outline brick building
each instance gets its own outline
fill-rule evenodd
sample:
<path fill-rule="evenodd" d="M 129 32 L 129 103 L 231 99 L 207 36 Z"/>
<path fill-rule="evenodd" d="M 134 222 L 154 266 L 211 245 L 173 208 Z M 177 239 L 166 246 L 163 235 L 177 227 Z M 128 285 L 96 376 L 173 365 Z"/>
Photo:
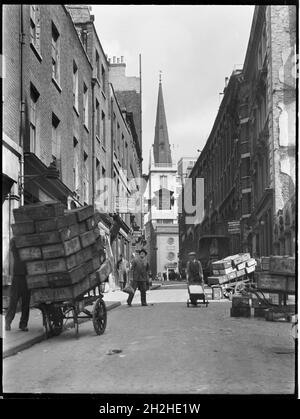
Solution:
<path fill-rule="evenodd" d="M 91 167 L 92 151 L 90 138 L 91 122 L 91 95 L 92 65 L 80 40 L 67 9 L 61 5 L 5 5 L 3 9 L 4 36 L 3 43 L 3 53 L 6 67 L 3 88 L 3 149 L 5 157 L 3 176 L 6 186 L 3 192 L 3 246 L 5 250 L 3 257 L 3 269 L 9 283 L 10 268 L 9 245 L 11 234 L 10 225 L 13 221 L 12 209 L 20 204 L 55 199 L 62 201 L 66 206 L 74 199 L 82 204 L 90 203 L 91 189 Z M 73 77 L 74 61 L 78 67 L 77 102 L 73 93 Z"/>
<path fill-rule="evenodd" d="M 200 252 L 199 243 L 203 237 L 213 235 L 219 238 L 229 235 L 228 228 L 228 222 L 240 220 L 241 216 L 241 207 L 240 194 L 241 190 L 240 179 L 240 146 L 239 137 L 238 98 L 241 81 L 241 70 L 235 70 L 226 84 L 222 101 L 210 135 L 198 159 L 191 170 L 189 177 L 193 183 L 191 187 L 188 183 L 183 189 L 183 202 L 191 200 L 192 205 L 199 206 L 200 200 L 204 200 L 204 216 L 199 219 L 196 218 L 193 224 L 186 224 L 186 218 L 188 214 L 184 204 L 182 215 L 180 219 L 180 254 L 182 267 L 185 267 L 188 253 L 192 251 Z M 240 235 L 235 234 L 231 236 L 231 252 L 236 254 L 240 249 Z M 199 196 L 196 190 L 196 178 L 204 178 L 204 195 Z M 186 197 L 184 195 L 191 195 Z"/>
<path fill-rule="evenodd" d="M 247 164 L 250 169 L 250 180 L 246 214 L 248 218 L 243 231 L 243 239 L 248 245 L 252 252 L 258 256 L 274 254 L 295 254 L 295 212 L 290 213 L 290 221 L 282 223 L 281 218 L 285 209 L 292 208 L 290 204 L 295 200 L 295 171 L 296 85 L 296 6 L 260 6 L 255 8 L 250 37 L 243 70 L 245 87 L 241 109 L 243 136 L 242 140 L 247 147 L 249 155 Z"/>
<path fill-rule="evenodd" d="M 256 6 L 243 69 L 234 71 L 225 87 L 222 101 L 211 132 L 204 148 L 190 174 L 191 179 L 204 177 L 204 218 L 193 225 L 184 224 L 180 228 L 181 233 L 180 248 L 183 266 L 186 261 L 186 253 L 196 246 L 199 253 L 199 240 L 206 235 L 217 235 L 229 238 L 229 252 L 250 251 L 253 256 L 264 256 L 272 254 L 295 254 L 295 182 L 296 68 L 296 6 Z M 196 191 L 194 182 L 191 194 L 195 204 Z M 188 188 L 184 188 L 184 193 L 189 193 Z"/>
<path fill-rule="evenodd" d="M 10 226 L 13 222 L 13 208 L 25 204 L 52 199 L 59 200 L 69 208 L 89 204 L 95 205 L 99 190 L 99 179 L 111 176 L 113 172 L 114 156 L 112 141 L 111 104 L 116 98 L 109 80 L 109 63 L 103 50 L 95 29 L 89 6 L 39 5 L 4 5 L 3 10 L 3 49 L 5 78 L 3 84 L 3 134 L 2 149 L 3 153 L 2 196 L 3 222 L 3 278 L 6 285 L 10 283 L 10 258 L 9 246 L 11 235 Z M 122 129 L 117 147 L 124 136 L 128 144 L 128 158 L 135 174 L 141 169 L 139 164 L 137 169 L 136 132 L 133 118 L 129 114 L 124 116 L 116 101 L 118 123 Z M 126 222 L 124 217 L 116 217 L 126 233 L 127 247 L 130 240 L 128 234 L 131 228 L 129 215 Z M 113 221 L 109 211 L 103 218 L 103 229 L 108 230 Z"/>

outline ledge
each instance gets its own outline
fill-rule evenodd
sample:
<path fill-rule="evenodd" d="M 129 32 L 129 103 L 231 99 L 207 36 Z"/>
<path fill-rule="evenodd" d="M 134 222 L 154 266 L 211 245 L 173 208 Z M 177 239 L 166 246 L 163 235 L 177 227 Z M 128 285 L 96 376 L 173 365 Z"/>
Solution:
<path fill-rule="evenodd" d="M 52 81 L 55 86 L 60 93 L 62 92 L 62 89 L 56 80 L 52 77 Z"/>
<path fill-rule="evenodd" d="M 73 104 L 73 109 L 78 117 L 80 116 L 79 112 L 75 106 Z"/>
<path fill-rule="evenodd" d="M 42 57 L 38 50 L 36 49 L 35 45 L 31 42 L 30 41 L 30 46 L 32 50 L 36 56 L 39 61 L 40 62 L 41 62 L 43 58 Z"/>

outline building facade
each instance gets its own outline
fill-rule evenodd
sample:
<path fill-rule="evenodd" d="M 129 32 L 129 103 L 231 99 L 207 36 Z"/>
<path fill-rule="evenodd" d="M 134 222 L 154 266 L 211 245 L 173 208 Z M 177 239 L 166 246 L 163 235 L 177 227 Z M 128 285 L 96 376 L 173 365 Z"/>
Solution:
<path fill-rule="evenodd" d="M 99 210 L 96 204 L 100 191 L 100 180 L 106 178 L 111 178 L 116 164 L 126 171 L 129 161 L 135 175 L 140 172 L 137 156 L 137 135 L 132 115 L 122 113 L 109 78 L 109 63 L 104 52 L 93 23 L 94 19 L 88 6 L 40 5 L 4 5 L 3 10 L 3 51 L 4 61 L 3 96 L 3 132 L 2 149 L 3 153 L 2 196 L 3 222 L 3 282 L 6 287 L 11 281 L 11 258 L 9 245 L 12 235 L 13 209 L 21 205 L 53 199 L 61 201 L 68 209 L 89 204 Z M 124 241 L 116 244 L 115 259 L 123 250 L 129 255 L 129 233 L 132 229 L 129 216 L 115 215 L 121 228 L 119 238 L 123 237 Z M 103 218 L 102 227 L 108 232 L 113 222 L 112 195 Z M 115 155 L 123 140 L 128 144 L 128 150 Z M 119 138 L 113 130 L 120 126 Z M 112 122 L 112 109 L 116 119 Z"/>
<path fill-rule="evenodd" d="M 255 257 L 274 255 L 295 254 L 295 175 L 296 75 L 295 71 L 296 49 L 295 43 L 296 27 L 296 6 L 255 6 L 250 36 L 243 69 L 234 71 L 225 87 L 222 102 L 208 140 L 190 175 L 193 180 L 204 177 L 204 218 L 201 222 L 184 226 L 181 244 L 183 263 L 186 259 L 186 253 L 194 243 L 198 243 L 203 235 L 212 235 L 227 236 L 230 242 L 229 252 L 233 253 L 248 251 Z M 192 193 L 195 201 L 196 190 L 194 181 Z"/>
<path fill-rule="evenodd" d="M 170 270 L 178 271 L 178 197 L 180 185 L 177 174 L 177 166 L 172 160 L 165 113 L 161 80 L 159 86 L 156 118 L 154 143 L 150 155 L 148 181 L 146 193 L 148 201 L 148 211 L 144 217 L 145 233 L 147 244 L 151 272 L 154 276 L 166 274 L 168 276 Z"/>

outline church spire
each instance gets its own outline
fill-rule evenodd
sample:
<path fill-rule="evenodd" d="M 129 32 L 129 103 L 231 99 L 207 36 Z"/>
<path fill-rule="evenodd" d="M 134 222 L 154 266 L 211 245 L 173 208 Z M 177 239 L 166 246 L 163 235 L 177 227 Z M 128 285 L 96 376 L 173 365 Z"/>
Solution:
<path fill-rule="evenodd" d="M 154 146 L 154 162 L 164 166 L 164 164 L 168 165 L 172 163 L 171 152 L 169 141 L 167 126 L 164 104 L 162 89 L 161 76 L 161 70 L 159 76 L 159 82 L 158 99 L 156 117 L 155 131 Z"/>

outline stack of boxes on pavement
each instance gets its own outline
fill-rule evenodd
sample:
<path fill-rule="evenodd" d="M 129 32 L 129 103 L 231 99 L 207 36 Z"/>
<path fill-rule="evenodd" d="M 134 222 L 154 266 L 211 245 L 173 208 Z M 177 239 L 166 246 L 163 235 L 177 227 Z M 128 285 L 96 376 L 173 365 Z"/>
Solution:
<path fill-rule="evenodd" d="M 295 304 L 287 304 L 288 295 L 295 295 L 295 257 L 289 256 L 270 256 L 270 257 L 261 257 L 261 270 L 255 273 L 256 278 L 257 288 L 265 293 L 269 293 L 274 296 L 277 296 L 278 300 L 276 303 L 278 305 L 277 309 L 271 309 L 265 310 L 265 319 L 270 320 L 283 319 L 290 320 L 291 314 L 295 313 Z"/>
<path fill-rule="evenodd" d="M 245 278 L 245 276 L 255 271 L 255 267 L 257 263 L 255 259 L 251 257 L 249 253 L 241 253 L 233 256 L 229 256 L 221 260 L 216 261 L 212 263 L 213 275 L 208 277 L 208 285 L 220 285 L 227 284 L 231 282 L 235 282 L 241 280 Z"/>
<path fill-rule="evenodd" d="M 99 220 L 91 205 L 72 210 L 64 210 L 64 206 L 60 202 L 50 201 L 41 203 L 24 206 L 14 210 L 15 223 L 12 227 L 16 247 L 21 261 L 25 262 L 27 273 L 26 277 L 28 288 L 32 290 L 31 297 L 32 304 L 44 302 L 57 302 L 78 297 L 107 279 L 110 272 L 110 265 L 106 259 L 104 244 L 98 225 Z"/>
<path fill-rule="evenodd" d="M 289 294 L 295 294 L 295 257 L 271 256 L 269 257 L 262 257 L 259 266 L 259 270 L 255 271 L 256 288 L 260 297 L 264 296 L 264 298 L 258 298 L 254 293 L 241 295 L 234 295 L 232 299 L 231 316 L 236 317 L 250 317 L 252 313 L 256 317 L 262 317 L 268 320 L 286 320 L 290 321 L 292 314 L 295 313 L 295 304 L 290 304 L 282 305 L 282 299 Z M 274 302 L 274 294 L 276 293 L 281 297 L 278 301 Z"/>

